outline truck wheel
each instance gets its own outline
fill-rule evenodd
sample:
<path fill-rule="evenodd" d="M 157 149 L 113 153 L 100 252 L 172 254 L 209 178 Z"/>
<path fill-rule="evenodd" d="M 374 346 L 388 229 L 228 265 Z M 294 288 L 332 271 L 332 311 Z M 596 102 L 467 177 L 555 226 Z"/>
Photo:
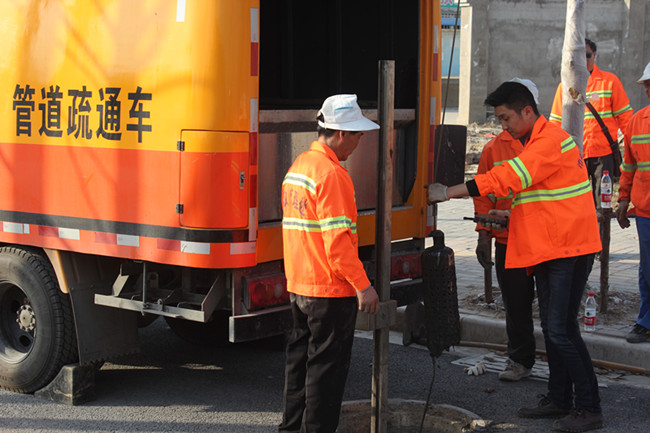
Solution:
<path fill-rule="evenodd" d="M 213 313 L 211 320 L 206 323 L 203 323 L 180 319 L 165 317 L 167 323 L 174 333 L 183 339 L 191 343 L 216 347 L 227 345 L 229 329 L 228 319 L 229 315 L 228 311 L 218 310 Z"/>
<path fill-rule="evenodd" d="M 61 292 L 51 264 L 36 250 L 21 249 L 14 247 L 1 247 L 0 252 L 0 386 L 7 390 L 24 393 L 31 393 L 48 384 L 56 375 L 63 365 L 76 361 L 78 356 L 73 316 L 69 297 Z"/>

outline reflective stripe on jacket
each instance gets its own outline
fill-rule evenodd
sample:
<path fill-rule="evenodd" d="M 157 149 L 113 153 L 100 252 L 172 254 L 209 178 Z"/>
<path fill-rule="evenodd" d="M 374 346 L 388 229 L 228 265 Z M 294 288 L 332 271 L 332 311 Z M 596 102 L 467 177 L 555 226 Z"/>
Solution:
<path fill-rule="evenodd" d="M 613 73 L 602 71 L 595 64 L 587 84 L 587 99 L 593 106 L 599 114 L 613 139 L 617 139 L 619 129 L 625 134 L 629 122 L 633 114 L 628 98 L 620 81 Z M 583 158 L 597 157 L 611 154 L 611 147 L 600 126 L 591 111 L 585 105 L 585 111 L 583 135 Z M 560 82 L 553 102 L 549 120 L 558 123 L 561 127 L 562 119 L 562 85 Z"/>
<path fill-rule="evenodd" d="M 628 126 L 628 133 L 625 137 L 625 145 L 623 159 L 621 166 L 621 177 L 619 183 L 619 200 L 628 199 L 635 205 L 637 215 L 650 218 L 650 105 L 635 113 Z"/>
<path fill-rule="evenodd" d="M 483 149 L 478 165 L 477 174 L 483 174 L 506 161 L 512 159 L 521 153 L 524 148 L 520 141 L 513 139 L 511 135 L 506 131 L 502 131 L 498 136 L 488 142 Z M 497 197 L 493 194 L 473 198 L 475 212 L 479 214 L 487 214 L 491 209 L 506 210 L 510 210 L 513 197 L 511 193 L 504 197 Z M 500 243 L 507 244 L 508 238 L 508 229 L 502 230 L 493 230 L 483 227 L 479 222 L 475 231 L 485 230 Z"/>
<path fill-rule="evenodd" d="M 321 297 L 343 297 L 356 296 L 356 290 L 362 290 L 370 285 L 361 261 L 358 257 L 358 239 L 356 230 L 357 214 L 353 183 L 346 169 L 342 167 L 333 150 L 316 140 L 307 151 L 299 155 L 285 176 L 282 186 L 283 234 L 284 262 L 288 291 L 302 296 Z"/>
<path fill-rule="evenodd" d="M 564 130 L 540 116 L 535 123 L 530 137 L 522 152 L 516 157 L 475 178 L 481 196 L 492 193 L 498 196 L 504 196 L 512 192 L 514 196 L 510 220 L 506 267 L 511 268 L 529 267 L 553 259 L 579 256 L 600 251 L 601 245 L 596 213 L 585 164 L 573 139 Z"/>

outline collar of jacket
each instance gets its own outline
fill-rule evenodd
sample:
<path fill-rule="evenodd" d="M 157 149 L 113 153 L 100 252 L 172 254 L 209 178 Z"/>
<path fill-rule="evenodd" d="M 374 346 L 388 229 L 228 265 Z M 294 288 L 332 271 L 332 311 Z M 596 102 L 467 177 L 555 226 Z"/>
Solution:
<path fill-rule="evenodd" d="M 314 141 L 311 145 L 310 150 L 324 153 L 326 156 L 338 165 L 347 172 L 348 170 L 344 167 L 341 164 L 333 150 L 325 144 L 318 141 Z"/>

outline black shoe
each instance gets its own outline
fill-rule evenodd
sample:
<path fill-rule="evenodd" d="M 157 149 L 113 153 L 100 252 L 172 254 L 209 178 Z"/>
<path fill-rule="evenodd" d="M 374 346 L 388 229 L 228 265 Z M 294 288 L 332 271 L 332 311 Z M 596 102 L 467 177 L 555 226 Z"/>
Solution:
<path fill-rule="evenodd" d="M 627 342 L 632 343 L 639 343 L 643 342 L 650 341 L 650 330 L 637 323 L 634 327 L 626 337 Z"/>
<path fill-rule="evenodd" d="M 536 407 L 528 408 L 520 408 L 517 413 L 519 417 L 526 418 L 559 418 L 565 416 L 570 413 L 570 409 L 564 409 L 559 407 L 546 396 L 542 394 L 537 395 L 540 399 Z"/>
<path fill-rule="evenodd" d="M 569 432 L 582 432 L 595 429 L 600 429 L 603 425 L 603 418 L 602 413 L 591 412 L 577 408 L 572 410 L 570 414 L 563 418 L 556 420 L 553 425 L 553 428 L 558 431 Z"/>

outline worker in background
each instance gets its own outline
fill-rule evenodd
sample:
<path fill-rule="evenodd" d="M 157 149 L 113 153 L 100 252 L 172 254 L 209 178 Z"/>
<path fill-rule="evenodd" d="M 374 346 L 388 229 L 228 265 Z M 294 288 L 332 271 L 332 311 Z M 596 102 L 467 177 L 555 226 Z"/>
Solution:
<path fill-rule="evenodd" d="M 362 263 L 358 257 L 357 216 L 354 187 L 348 172 L 341 165 L 357 147 L 364 131 L 378 129 L 379 125 L 364 117 L 357 103 L 357 95 L 335 95 L 326 99 L 318 115 L 318 139 L 312 143 L 309 150 L 299 155 L 285 176 L 282 186 L 282 226 L 285 270 L 293 318 L 293 328 L 287 344 L 283 414 L 279 432 L 334 433 L 338 425 L 343 392 L 349 368 L 357 310 L 375 315 L 379 307 L 379 299 L 366 274 Z"/>
<path fill-rule="evenodd" d="M 635 114 L 629 123 L 624 142 L 624 151 L 619 190 L 618 208 L 616 216 L 620 226 L 624 229 L 630 227 L 630 222 L 627 216 L 630 203 L 633 203 L 640 248 L 639 287 L 641 302 L 638 318 L 633 328 L 626 338 L 629 343 L 638 343 L 650 341 L 650 186 L 650 106 L 646 106 Z M 648 63 L 642 75 L 637 82 L 643 85 L 646 94 L 650 99 L 650 63 Z"/>
<path fill-rule="evenodd" d="M 578 148 L 569 134 L 539 114 L 532 94 L 523 84 L 506 81 L 487 97 L 485 104 L 492 106 L 503 127 L 515 140 L 525 140 L 524 150 L 516 157 L 502 163 L 484 174 L 478 174 L 469 182 L 448 187 L 436 183 L 428 186 L 428 202 L 442 202 L 454 197 L 494 195 L 501 198 L 512 192 L 514 196 L 510 217 L 506 268 L 534 268 L 541 322 L 550 372 L 547 395 L 542 397 L 536 406 L 518 409 L 519 416 L 529 418 L 560 418 L 554 422 L 554 429 L 561 431 L 585 431 L 602 427 L 603 422 L 597 381 L 588 351 L 580 334 L 577 318 L 586 281 L 594 260 L 594 253 L 601 249 L 597 219 L 587 172 Z M 498 215 L 509 211 L 490 211 Z"/>
<path fill-rule="evenodd" d="M 535 359 L 535 342 L 532 312 L 532 303 L 535 297 L 533 276 L 524 268 L 505 269 L 505 265 L 508 237 L 508 228 L 492 227 L 478 223 L 476 229 L 478 236 L 476 253 L 479 263 L 486 269 L 491 269 L 492 264 L 491 259 L 492 254 L 491 239 L 495 237 L 495 254 L 496 274 L 506 313 L 506 330 L 508 338 L 508 358 L 505 369 L 498 377 L 504 381 L 518 381 L 530 375 Z M 515 139 L 505 130 L 488 142 L 483 149 L 476 174 L 482 174 L 506 161 L 514 158 L 524 150 L 525 138 Z M 473 197 L 475 213 L 481 215 L 487 214 L 492 210 L 510 210 L 512 202 L 512 192 L 504 197 L 497 197 L 493 194 Z M 538 89 L 532 81 L 513 77 L 511 81 L 520 83 L 526 86 L 533 96 L 535 104 L 538 104 Z"/>
<path fill-rule="evenodd" d="M 613 140 L 617 140 L 619 128 L 625 135 L 627 126 L 633 114 L 628 98 L 620 81 L 615 74 L 600 70 L 595 63 L 597 52 L 597 45 L 592 41 L 585 38 L 586 58 L 587 68 L 590 74 L 587 84 L 586 98 L 593 106 L 598 113 Z M 605 170 L 609 171 L 610 175 L 614 172 L 614 161 L 610 143 L 603 131 L 598 121 L 589 109 L 585 106 L 585 113 L 583 131 L 583 155 L 591 182 L 596 207 L 600 214 L 601 210 L 600 193 L 600 183 Z M 551 110 L 549 120 L 561 126 L 562 120 L 562 85 L 561 82 L 558 86 Z"/>

